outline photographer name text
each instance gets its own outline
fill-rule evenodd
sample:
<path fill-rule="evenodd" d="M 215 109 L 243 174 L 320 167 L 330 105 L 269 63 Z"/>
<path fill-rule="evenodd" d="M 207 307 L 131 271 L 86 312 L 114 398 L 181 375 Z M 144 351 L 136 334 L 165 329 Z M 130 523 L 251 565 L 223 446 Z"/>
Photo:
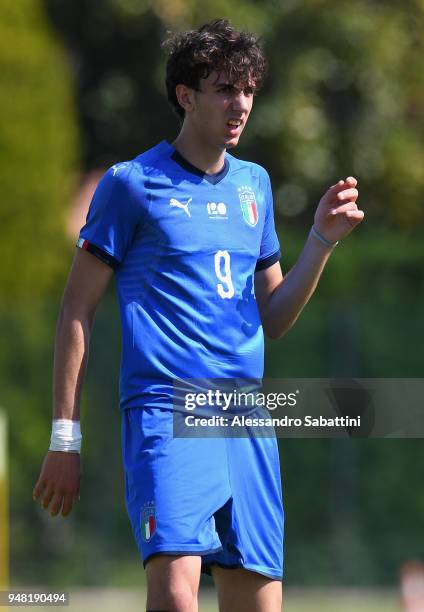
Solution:
<path fill-rule="evenodd" d="M 341 417 L 328 418 L 323 416 L 316 417 L 309 415 L 299 418 L 288 417 L 287 415 L 280 418 L 258 418 L 241 415 L 230 417 L 219 416 L 203 417 L 196 417 L 192 414 L 184 417 L 185 426 L 190 427 L 211 427 L 215 428 L 238 427 L 309 427 L 316 428 L 329 427 L 333 428 L 346 427 L 360 427 L 361 423 L 361 416 L 349 417 L 345 416 Z"/>

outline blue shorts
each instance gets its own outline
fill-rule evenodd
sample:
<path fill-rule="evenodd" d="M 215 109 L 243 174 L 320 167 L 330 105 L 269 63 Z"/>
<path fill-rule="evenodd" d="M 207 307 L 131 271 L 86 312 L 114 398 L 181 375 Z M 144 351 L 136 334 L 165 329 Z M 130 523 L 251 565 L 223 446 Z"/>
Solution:
<path fill-rule="evenodd" d="M 202 556 L 202 570 L 210 574 L 210 566 L 214 564 L 227 568 L 244 568 L 281 581 L 283 572 L 283 540 L 284 520 L 277 440 L 273 438 L 173 438 L 173 411 L 154 408 L 131 408 L 124 411 L 122 417 L 122 441 L 127 509 L 138 546 L 145 565 L 152 555 L 163 553 Z"/>

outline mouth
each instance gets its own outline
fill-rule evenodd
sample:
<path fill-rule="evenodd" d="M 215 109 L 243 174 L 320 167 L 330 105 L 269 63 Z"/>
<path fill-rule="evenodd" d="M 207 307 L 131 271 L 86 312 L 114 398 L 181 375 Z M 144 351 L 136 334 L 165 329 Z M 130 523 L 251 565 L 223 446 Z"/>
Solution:
<path fill-rule="evenodd" d="M 243 123 L 244 122 L 240 119 L 231 119 L 227 121 L 227 128 L 229 131 L 231 135 L 237 135 L 241 130 Z"/>

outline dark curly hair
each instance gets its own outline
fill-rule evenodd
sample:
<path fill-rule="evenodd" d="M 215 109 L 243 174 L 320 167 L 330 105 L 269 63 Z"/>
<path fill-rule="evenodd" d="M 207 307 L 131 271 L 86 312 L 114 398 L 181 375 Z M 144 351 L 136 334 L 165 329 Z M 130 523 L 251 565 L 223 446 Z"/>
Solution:
<path fill-rule="evenodd" d="M 207 78 L 213 71 L 225 72 L 231 83 L 240 88 L 253 84 L 256 91 L 261 87 L 265 75 L 267 63 L 257 36 L 250 32 L 237 31 L 226 19 L 217 19 L 202 26 L 198 29 L 175 34 L 163 43 L 164 48 L 168 50 L 169 55 L 166 68 L 166 84 L 168 100 L 180 118 L 184 118 L 184 109 L 179 105 L 176 95 L 176 85 L 182 84 L 197 90 L 200 78 Z"/>

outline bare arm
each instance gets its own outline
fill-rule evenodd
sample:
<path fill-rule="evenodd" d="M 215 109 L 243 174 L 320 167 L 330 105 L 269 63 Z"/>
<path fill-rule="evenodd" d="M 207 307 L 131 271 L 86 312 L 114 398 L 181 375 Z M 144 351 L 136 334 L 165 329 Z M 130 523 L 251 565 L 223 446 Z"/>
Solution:
<path fill-rule="evenodd" d="M 255 274 L 255 291 L 262 322 L 265 334 L 273 339 L 279 338 L 293 325 L 314 292 L 326 263 L 333 249 L 325 245 L 310 233 L 299 259 L 284 278 L 279 262 L 266 269 Z M 350 177 L 345 181 L 341 181 L 330 188 L 321 200 L 315 214 L 314 225 L 321 235 L 331 242 L 336 242 L 350 233 L 363 219 L 364 213 L 357 208 L 356 201 L 358 196 L 356 179 Z"/>
<path fill-rule="evenodd" d="M 91 254 L 81 250 L 77 250 L 64 293 L 57 325 L 55 347 L 53 393 L 53 419 L 68 419 L 78 421 L 80 417 L 80 398 L 88 357 L 90 334 L 97 306 L 112 276 L 112 269 Z M 71 511 L 73 503 L 79 494 L 80 468 L 80 457 L 78 453 L 49 451 L 45 457 L 39 478 L 35 486 L 33 494 L 35 499 L 41 498 L 41 504 L 46 509 L 50 506 L 51 515 L 57 515 L 62 509 L 62 515 L 66 516 Z"/>
<path fill-rule="evenodd" d="M 322 246 L 310 235 L 298 260 L 291 270 L 283 277 L 279 261 L 263 271 L 255 273 L 255 287 L 258 304 L 265 334 L 272 339 L 277 339 L 292 327 L 315 290 L 326 262 L 330 255 L 330 250 Z"/>
<path fill-rule="evenodd" d="M 88 358 L 90 334 L 97 306 L 108 285 L 113 272 L 111 268 L 89 253 L 78 248 L 65 289 L 58 320 L 55 345 L 54 372 L 53 417 L 57 419 L 61 418 L 79 420 L 80 416 L 80 396 Z"/>

